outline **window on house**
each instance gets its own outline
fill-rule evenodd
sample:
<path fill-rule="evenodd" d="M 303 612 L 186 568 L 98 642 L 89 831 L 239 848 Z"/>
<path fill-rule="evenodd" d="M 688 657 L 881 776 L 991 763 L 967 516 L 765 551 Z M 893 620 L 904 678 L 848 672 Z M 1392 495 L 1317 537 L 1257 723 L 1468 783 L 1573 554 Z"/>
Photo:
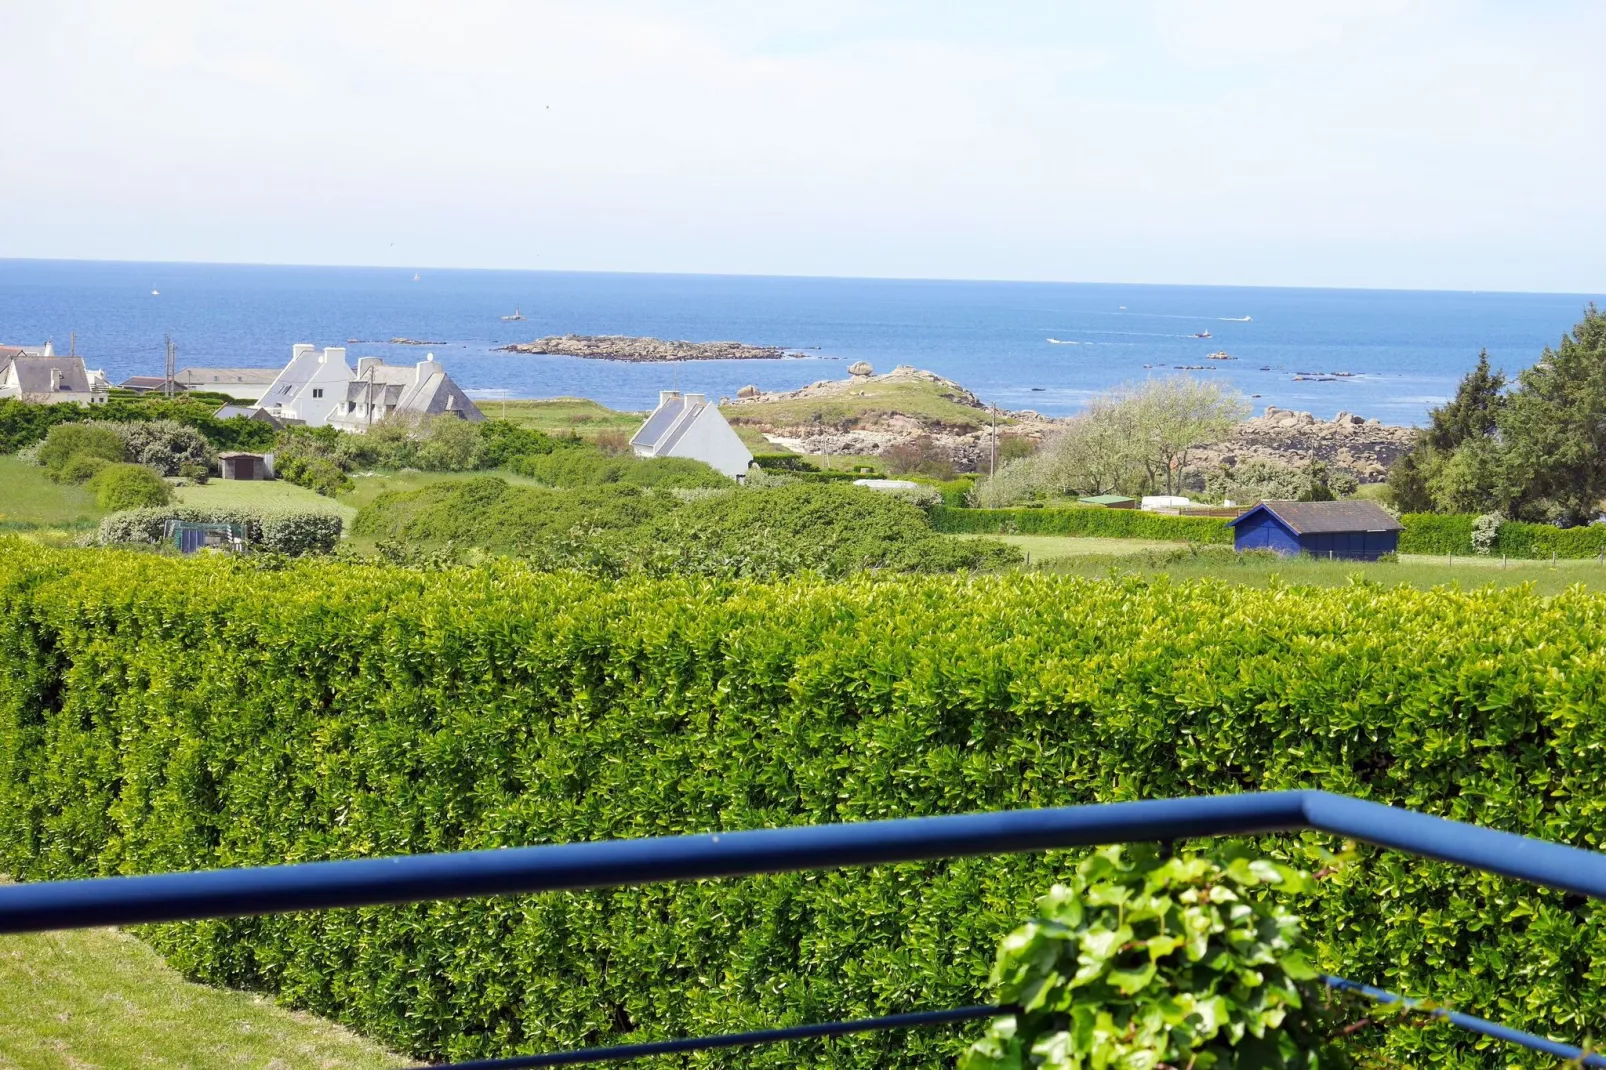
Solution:
<path fill-rule="evenodd" d="M 321 398 L 323 395 L 323 388 L 314 388 L 312 391 L 313 398 Z"/>
<path fill-rule="evenodd" d="M 290 393 L 293 388 L 293 384 L 288 384 L 282 389 L 281 393 L 286 395 Z"/>

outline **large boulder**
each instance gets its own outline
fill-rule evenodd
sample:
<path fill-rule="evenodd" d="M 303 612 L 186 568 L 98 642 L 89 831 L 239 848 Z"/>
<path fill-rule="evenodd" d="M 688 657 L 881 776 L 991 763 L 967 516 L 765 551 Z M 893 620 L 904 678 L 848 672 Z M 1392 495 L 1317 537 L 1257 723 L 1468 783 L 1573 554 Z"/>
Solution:
<path fill-rule="evenodd" d="M 848 366 L 847 371 L 851 376 L 860 377 L 868 377 L 873 375 L 873 367 L 869 362 L 860 360 L 853 363 Z"/>

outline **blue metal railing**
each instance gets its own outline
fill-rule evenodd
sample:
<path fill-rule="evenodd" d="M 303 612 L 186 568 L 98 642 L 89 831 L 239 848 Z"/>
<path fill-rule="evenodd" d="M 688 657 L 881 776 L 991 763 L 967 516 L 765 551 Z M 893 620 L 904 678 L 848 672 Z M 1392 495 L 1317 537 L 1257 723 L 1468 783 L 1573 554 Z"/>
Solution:
<path fill-rule="evenodd" d="M 0 888 L 0 933 L 211 918 L 488 895 L 583 889 L 1147 841 L 1313 829 L 1598 899 L 1606 899 L 1606 859 L 1604 855 L 1318 791 L 1294 791 L 1135 802 L 712 834 L 6 886 Z M 965 1020 L 1008 1012 L 1008 1008 L 971 1007 L 849 1022 L 460 1064 L 481 1069 L 548 1066 Z M 1591 1066 L 1606 1067 L 1606 1059 L 1577 1048 L 1451 1011 L 1432 1011 L 1452 1024 Z M 1404 998 L 1332 977 L 1328 983 L 1387 1002 Z"/>

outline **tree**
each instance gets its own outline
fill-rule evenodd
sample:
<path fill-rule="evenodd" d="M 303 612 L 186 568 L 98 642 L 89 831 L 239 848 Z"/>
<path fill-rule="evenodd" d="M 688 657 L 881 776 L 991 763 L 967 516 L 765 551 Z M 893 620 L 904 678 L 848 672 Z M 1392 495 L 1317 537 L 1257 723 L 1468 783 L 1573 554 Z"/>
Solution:
<path fill-rule="evenodd" d="M 1507 380 L 1503 372 L 1491 370 L 1487 350 L 1482 350 L 1473 371 L 1467 374 L 1458 386 L 1456 395 L 1449 403 L 1431 410 L 1430 425 L 1423 435 L 1424 442 L 1432 449 L 1449 452 L 1469 440 L 1493 436 L 1497 431 L 1499 415 L 1505 405 Z"/>
<path fill-rule="evenodd" d="M 1249 406 L 1241 395 L 1211 383 L 1185 376 L 1177 376 L 1164 379 L 1150 380 L 1135 388 L 1129 388 L 1121 404 L 1131 408 L 1133 430 L 1152 484 L 1158 485 L 1162 478 L 1167 494 L 1174 493 L 1178 481 L 1187 465 L 1188 451 L 1193 447 L 1224 438 L 1234 426 L 1248 416 Z"/>
<path fill-rule="evenodd" d="M 1502 409 L 1498 424 L 1507 456 L 1513 510 L 1529 518 L 1571 524 L 1584 522 L 1598 513 L 1601 499 L 1606 496 L 1606 317 L 1590 303 L 1582 320 L 1555 350 L 1547 348 L 1537 363 L 1518 376 L 1518 385 Z"/>
<path fill-rule="evenodd" d="M 1403 455 L 1390 467 L 1387 477 L 1387 483 L 1395 508 L 1402 512 L 1427 512 L 1432 510 L 1433 504 L 1426 475 L 1418 461 L 1419 451 L 1414 450 Z"/>

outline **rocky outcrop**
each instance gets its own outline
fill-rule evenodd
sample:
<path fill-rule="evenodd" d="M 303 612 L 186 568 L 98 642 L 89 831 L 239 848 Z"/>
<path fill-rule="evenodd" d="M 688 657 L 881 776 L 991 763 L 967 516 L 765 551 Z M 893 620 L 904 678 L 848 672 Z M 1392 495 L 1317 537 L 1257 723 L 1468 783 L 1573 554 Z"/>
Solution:
<path fill-rule="evenodd" d="M 502 347 L 497 351 L 524 354 L 547 354 L 630 362 L 672 362 L 702 360 L 730 360 L 779 359 L 787 355 L 787 351 L 779 347 L 751 345 L 729 341 L 699 342 L 613 335 L 593 336 L 571 335 L 545 337 L 529 343 L 518 343 Z"/>
<path fill-rule="evenodd" d="M 1203 446 L 1190 452 L 1190 463 L 1197 468 L 1239 464 L 1254 458 L 1301 466 L 1318 459 L 1332 467 L 1348 470 L 1364 481 L 1382 480 L 1391 464 L 1413 446 L 1417 432 L 1415 428 L 1392 426 L 1346 412 L 1339 412 L 1332 421 L 1320 420 L 1310 413 L 1268 406 L 1262 415 L 1245 421 L 1224 441 Z"/>
<path fill-rule="evenodd" d="M 873 376 L 873 366 L 868 362 L 860 360 L 853 363 L 848 366 L 847 370 L 850 375 L 857 377 L 867 378 Z"/>

